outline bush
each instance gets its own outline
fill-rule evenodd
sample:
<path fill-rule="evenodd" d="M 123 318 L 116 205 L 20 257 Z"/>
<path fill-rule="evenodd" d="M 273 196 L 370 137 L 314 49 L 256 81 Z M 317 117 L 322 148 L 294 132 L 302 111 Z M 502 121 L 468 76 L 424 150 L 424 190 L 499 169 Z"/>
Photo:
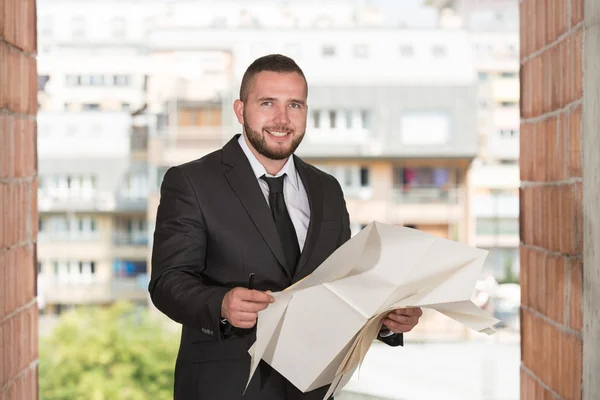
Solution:
<path fill-rule="evenodd" d="M 41 339 L 39 373 L 40 400 L 71 400 L 75 399 L 98 400 L 123 400 L 172 399 L 173 383 L 173 370 L 178 347 L 178 337 L 144 309 L 140 309 L 126 303 L 118 303 L 110 307 L 82 307 L 61 315 L 59 323 L 48 338 Z"/>

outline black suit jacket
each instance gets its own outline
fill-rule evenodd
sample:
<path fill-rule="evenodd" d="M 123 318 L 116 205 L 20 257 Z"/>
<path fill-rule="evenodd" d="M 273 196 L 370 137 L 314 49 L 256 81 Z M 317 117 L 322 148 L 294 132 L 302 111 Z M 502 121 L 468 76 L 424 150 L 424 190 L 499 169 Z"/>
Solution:
<path fill-rule="evenodd" d="M 255 330 L 236 329 L 231 337 L 226 337 L 221 333 L 220 324 L 221 303 L 227 291 L 235 287 L 246 286 L 249 273 L 255 273 L 255 289 L 281 291 L 314 271 L 329 255 L 350 238 L 349 218 L 341 187 L 334 178 L 294 156 L 295 166 L 307 192 L 310 208 L 310 219 L 305 246 L 293 275 L 285 264 L 283 249 L 269 208 L 248 160 L 237 142 L 239 135 L 235 135 L 222 149 L 197 160 L 168 169 L 162 184 L 160 204 L 158 208 L 152 253 L 152 268 L 149 292 L 156 307 L 169 317 L 183 326 L 180 347 L 175 368 L 175 399 L 214 400 L 279 400 L 283 399 L 322 400 L 327 387 L 303 394 L 265 363 L 261 363 L 246 392 L 242 398 L 249 371 L 249 356 L 247 351 L 255 339 Z M 381 339 L 391 345 L 401 345 L 402 335 Z M 335 322 L 323 328 L 323 334 L 334 334 Z"/>

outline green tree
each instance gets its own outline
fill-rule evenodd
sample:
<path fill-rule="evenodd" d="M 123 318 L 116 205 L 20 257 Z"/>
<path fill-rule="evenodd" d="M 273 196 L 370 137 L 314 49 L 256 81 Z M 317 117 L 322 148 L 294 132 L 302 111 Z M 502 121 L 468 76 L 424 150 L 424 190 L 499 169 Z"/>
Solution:
<path fill-rule="evenodd" d="M 110 307 L 102 308 L 81 308 L 62 314 L 60 320 L 50 337 L 40 340 L 40 353 L 39 376 L 40 396 L 41 400 L 71 400 L 75 399 L 96 400 L 123 400 L 172 399 L 173 381 L 173 370 L 178 344 L 176 333 L 166 328 L 164 324 L 149 315 L 147 310 L 140 310 L 127 303 L 118 303 Z"/>

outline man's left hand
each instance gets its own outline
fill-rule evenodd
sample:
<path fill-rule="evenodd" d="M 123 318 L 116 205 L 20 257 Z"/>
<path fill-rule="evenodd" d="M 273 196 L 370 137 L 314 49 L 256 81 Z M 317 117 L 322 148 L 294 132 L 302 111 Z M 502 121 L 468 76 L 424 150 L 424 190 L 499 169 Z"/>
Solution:
<path fill-rule="evenodd" d="M 413 307 L 408 308 L 403 308 L 392 311 L 383 318 L 381 322 L 391 331 L 395 333 L 405 333 L 411 331 L 417 324 L 423 313 L 421 308 Z"/>

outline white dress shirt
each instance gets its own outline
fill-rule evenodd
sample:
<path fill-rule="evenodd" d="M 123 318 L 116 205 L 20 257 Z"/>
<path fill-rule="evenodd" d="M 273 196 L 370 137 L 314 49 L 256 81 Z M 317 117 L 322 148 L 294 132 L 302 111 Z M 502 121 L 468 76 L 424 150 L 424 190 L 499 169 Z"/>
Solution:
<path fill-rule="evenodd" d="M 281 170 L 274 176 L 269 174 L 264 167 L 251 151 L 247 143 L 244 135 L 241 135 L 238 141 L 243 151 L 247 157 L 266 200 L 269 205 L 269 188 L 267 183 L 260 176 L 277 177 L 287 174 L 284 180 L 284 199 L 291 219 L 295 229 L 301 251 L 304 247 L 310 220 L 310 210 L 308 198 L 306 190 L 296 170 L 293 156 L 290 156 Z"/>

